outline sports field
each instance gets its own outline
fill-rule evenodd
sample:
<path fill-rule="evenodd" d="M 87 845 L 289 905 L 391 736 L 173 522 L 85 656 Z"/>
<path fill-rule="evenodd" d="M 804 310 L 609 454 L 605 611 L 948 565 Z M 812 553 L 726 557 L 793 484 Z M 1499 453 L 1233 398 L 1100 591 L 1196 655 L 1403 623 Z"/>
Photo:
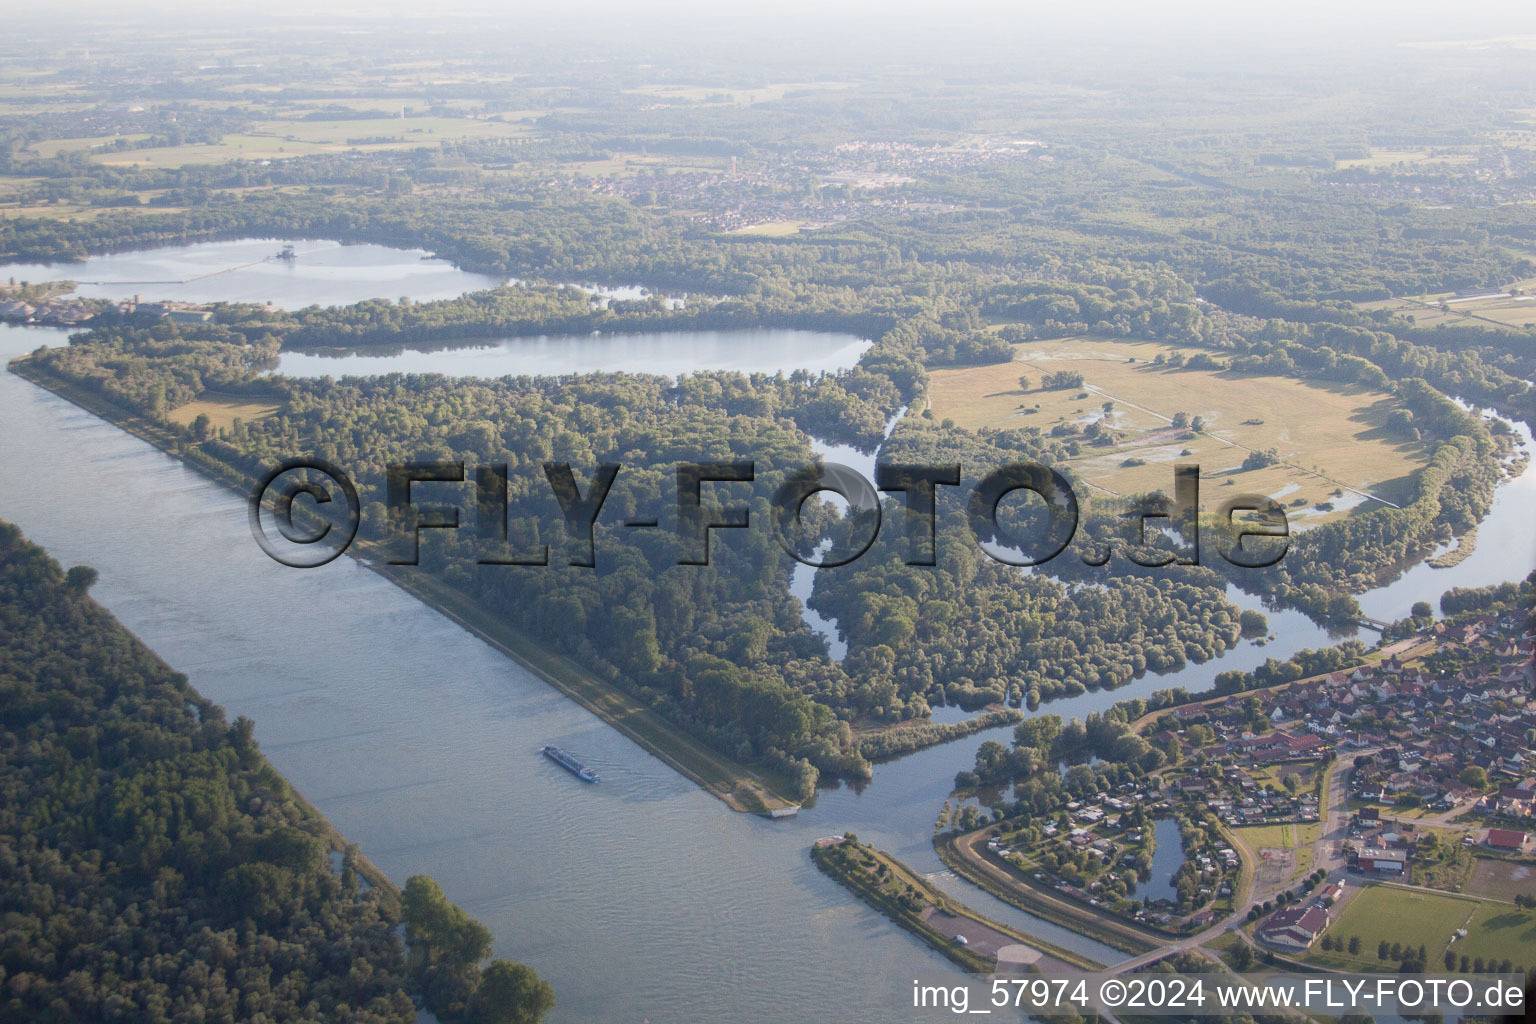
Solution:
<path fill-rule="evenodd" d="M 1233 829 L 1235 833 L 1252 848 L 1293 849 L 1302 845 L 1309 845 L 1317 840 L 1320 827 L 1318 823 L 1291 823 L 1256 826 L 1244 826 Z"/>
<path fill-rule="evenodd" d="M 1354 386 L 1155 365 L 1157 356 L 1195 355 L 1199 350 L 1156 343 L 1078 338 L 1018 345 L 1011 363 L 934 371 L 929 384 L 933 415 L 970 429 L 1035 427 L 1047 432 L 1063 424 L 1085 425 L 1097 421 L 1117 432 L 1119 442 L 1106 448 L 1085 444 L 1070 467 L 1091 484 L 1115 495 L 1171 488 L 1174 463 L 1194 463 L 1201 468 L 1203 502 L 1220 502 L 1223 492 L 1268 494 L 1286 506 L 1297 525 L 1322 521 L 1379 500 L 1402 503 L 1411 473 L 1425 463 L 1424 445 L 1389 433 L 1384 424 L 1397 401 L 1385 392 Z M 1047 390 L 1040 386 L 1046 374 L 1064 370 L 1082 372 L 1085 387 Z M 1250 451 L 1274 449 L 1280 462 L 1261 469 L 1241 469 Z M 1200 434 L 1172 425 L 1178 413 L 1204 420 Z M 1019 376 L 1029 377 L 1030 391 L 1020 389 Z"/>
<path fill-rule="evenodd" d="M 1484 903 L 1473 916 L 1466 939 L 1458 940 L 1454 947 L 1458 954 L 1498 961 L 1509 959 L 1517 966 L 1536 966 L 1536 911 L 1522 909 L 1506 904 Z"/>
<path fill-rule="evenodd" d="M 1255 884 L 1263 891 L 1284 885 L 1310 871 L 1313 863 L 1314 847 L 1320 833 L 1320 824 L 1315 823 L 1289 823 L 1238 827 L 1233 829 L 1234 834 L 1258 856 L 1258 867 Z"/>
<path fill-rule="evenodd" d="M 1400 943 L 1407 948 L 1426 947 L 1430 969 L 1443 968 L 1442 957 L 1457 929 L 1468 926 L 1483 904 L 1478 900 L 1383 885 L 1369 885 L 1348 900 L 1341 914 L 1329 928 L 1328 933 L 1347 942 L 1353 935 L 1361 939 L 1359 955 L 1324 951 L 1317 945 L 1306 959 L 1324 963 L 1344 963 L 1369 969 L 1395 968 L 1396 964 L 1380 961 L 1376 955 L 1380 942 Z M 1458 950 L 1470 951 L 1476 936 L 1469 931 L 1468 938 L 1457 943 Z"/>

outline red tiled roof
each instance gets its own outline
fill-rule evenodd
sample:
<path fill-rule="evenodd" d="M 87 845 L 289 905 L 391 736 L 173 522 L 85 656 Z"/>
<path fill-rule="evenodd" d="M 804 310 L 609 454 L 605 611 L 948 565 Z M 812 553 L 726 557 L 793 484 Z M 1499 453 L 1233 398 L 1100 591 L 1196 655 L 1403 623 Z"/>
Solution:
<path fill-rule="evenodd" d="M 1490 828 L 1487 837 L 1488 844 L 1496 847 L 1510 849 L 1522 849 L 1526 840 L 1526 833 L 1519 831 L 1494 828 Z"/>

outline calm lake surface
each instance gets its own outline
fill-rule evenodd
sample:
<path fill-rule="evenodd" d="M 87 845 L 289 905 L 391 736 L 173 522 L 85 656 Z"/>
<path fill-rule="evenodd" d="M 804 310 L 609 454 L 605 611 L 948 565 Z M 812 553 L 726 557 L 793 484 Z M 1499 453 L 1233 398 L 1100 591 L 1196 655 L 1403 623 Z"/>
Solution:
<path fill-rule="evenodd" d="M 422 301 L 453 298 L 468 292 L 498 287 L 506 278 L 464 271 L 445 260 L 431 258 L 424 250 L 403 250 L 374 245 L 347 245 L 325 240 L 292 241 L 298 259 L 290 262 L 273 258 L 290 241 L 279 239 L 246 239 L 94 256 L 80 263 L 12 264 L 0 265 L 0 275 L 27 281 L 74 280 L 80 297 L 125 300 L 141 295 L 144 301 L 231 302 L 271 303 L 290 310 L 312 305 L 342 305 L 378 298 L 397 299 L 404 295 Z"/>
<path fill-rule="evenodd" d="M 1011 728 L 998 729 L 879 766 L 868 787 L 825 789 L 798 818 L 776 822 L 734 814 L 611 729 L 442 616 L 348 558 L 315 570 L 289 570 L 263 556 L 248 534 L 244 501 L 141 441 L 9 373 L 0 376 L 0 512 L 65 565 L 89 562 L 101 572 L 94 596 L 212 700 L 256 720 L 258 740 L 278 769 L 393 879 L 425 871 L 497 935 L 497 954 L 529 962 L 554 984 L 559 1000 L 552 1022 L 910 1021 L 910 979 L 947 974 L 948 963 L 817 872 L 806 853 L 814 838 L 850 830 L 894 854 L 979 910 L 1110 963 L 1121 955 L 999 903 L 944 871 L 930 845 L 933 823 L 959 769 L 970 767 L 982 739 L 1008 740 Z M 1296 612 L 1270 615 L 1278 640 L 1263 648 L 1247 642 L 1215 662 L 1044 706 L 1069 717 L 1173 685 L 1205 690 L 1217 674 L 1330 641 Z M 1521 577 L 1533 562 L 1505 555 L 1402 581 L 1362 600 L 1433 600 L 1450 584 L 1477 585 Z M 1536 518 L 1536 482 L 1530 472 L 1503 488 L 1482 537 L 1512 536 Z M 299 278 L 261 298 L 287 305 L 347 301 L 348 287 Z M 63 331 L 0 326 L 0 361 L 66 339 Z M 571 749 L 601 772 L 603 784 L 585 787 L 537 754 L 545 742 Z M 392 290 L 424 299 L 439 271 L 424 268 L 422 283 Z"/>
<path fill-rule="evenodd" d="M 797 330 L 760 328 L 717 331 L 613 333 L 512 338 L 426 350 L 403 350 L 386 354 L 283 351 L 274 372 L 299 377 L 380 375 L 390 373 L 439 373 L 451 376 L 498 377 L 512 375 L 554 376 L 596 372 L 646 373 L 673 376 L 703 369 L 769 374 L 803 369 L 815 372 L 833 372 L 853 366 L 872 343 L 853 335 Z"/>
<path fill-rule="evenodd" d="M 1133 896 L 1140 898 L 1177 900 L 1177 891 L 1172 882 L 1173 875 L 1183 863 L 1182 843 L 1177 823 L 1173 818 L 1159 818 L 1153 823 L 1155 843 L 1149 881 L 1137 883 Z"/>

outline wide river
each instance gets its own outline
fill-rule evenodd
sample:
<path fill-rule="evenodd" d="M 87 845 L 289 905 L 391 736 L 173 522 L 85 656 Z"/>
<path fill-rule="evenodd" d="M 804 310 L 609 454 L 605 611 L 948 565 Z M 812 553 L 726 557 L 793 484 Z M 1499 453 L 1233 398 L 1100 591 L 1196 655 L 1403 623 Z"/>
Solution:
<path fill-rule="evenodd" d="M 814 870 L 806 851 L 815 837 L 850 830 L 894 853 L 976 906 L 1040 935 L 1110 962 L 1119 954 L 1002 905 L 943 872 L 928 839 L 956 771 L 971 764 L 980 737 L 931 749 L 877 768 L 871 785 L 826 790 L 797 818 L 775 822 L 736 814 L 453 623 L 347 558 L 305 572 L 266 559 L 249 537 L 243 502 L 147 444 L 11 374 L 0 374 L 0 512 L 66 565 L 89 562 L 102 573 L 93 594 L 208 697 L 257 722 L 257 737 L 273 763 L 391 878 L 426 872 L 497 935 L 496 953 L 529 962 L 554 984 L 559 1001 L 551 1021 L 791 1022 L 911 1020 L 911 979 L 947 973 L 946 962 Z M 1506 485 L 1481 538 L 1497 555 L 1372 595 L 1370 608 L 1401 608 L 1450 586 L 1500 581 L 1528 572 L 1536 477 Z M 1215 663 L 1050 705 L 1048 710 L 1080 715 L 1129 695 L 1174 685 L 1205 689 L 1217 672 L 1327 641 L 1299 615 L 1270 618 L 1279 640 L 1262 649 L 1246 643 Z M 602 772 L 602 784 L 584 787 L 536 753 L 550 741 L 578 752 Z M 63 331 L 0 326 L 0 361 L 65 340 Z M 300 280 L 290 295 L 272 283 L 268 297 L 283 304 L 352 301 L 357 293 Z M 416 294 L 402 266 L 395 293 Z M 125 279 L 141 272 L 119 255 Z M 420 297 L 438 281 L 432 270 Z"/>

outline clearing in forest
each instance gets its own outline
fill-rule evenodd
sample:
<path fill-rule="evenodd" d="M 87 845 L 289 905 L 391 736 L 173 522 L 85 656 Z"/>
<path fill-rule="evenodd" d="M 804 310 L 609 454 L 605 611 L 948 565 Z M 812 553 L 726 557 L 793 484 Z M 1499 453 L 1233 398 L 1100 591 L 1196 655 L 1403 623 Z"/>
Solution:
<path fill-rule="evenodd" d="M 277 403 L 241 396 L 220 396 L 206 393 L 197 399 L 171 410 L 167 416 L 171 422 L 188 427 L 199 414 L 208 414 L 211 426 L 227 430 L 232 429 L 234 419 L 238 418 L 247 423 L 273 415 L 278 409 Z"/>
<path fill-rule="evenodd" d="M 1391 394 L 1359 386 L 1155 364 L 1156 357 L 1193 356 L 1202 350 L 1155 343 L 1077 338 L 1019 344 L 1011 363 L 933 371 L 929 388 L 933 416 L 969 429 L 1035 427 L 1047 433 L 1067 423 L 1080 429 L 1096 422 L 1115 432 L 1115 444 L 1103 447 L 1083 441 L 1080 454 L 1069 463 L 1074 473 L 1092 485 L 1115 495 L 1172 489 L 1174 464 L 1193 463 L 1201 468 L 1203 505 L 1214 507 L 1226 494 L 1259 493 L 1280 500 L 1297 526 L 1316 523 L 1380 501 L 1401 505 L 1408 496 L 1410 475 L 1426 463 L 1426 445 L 1388 430 L 1387 415 L 1399 406 Z M 1042 389 L 1045 375 L 1061 371 L 1081 372 L 1083 387 Z M 1242 469 L 1250 453 L 1272 449 L 1279 462 L 1263 468 Z M 1181 412 L 1191 423 L 1200 416 L 1202 431 L 1172 425 Z M 1020 390 L 1019 377 L 1029 377 L 1030 390 Z"/>

